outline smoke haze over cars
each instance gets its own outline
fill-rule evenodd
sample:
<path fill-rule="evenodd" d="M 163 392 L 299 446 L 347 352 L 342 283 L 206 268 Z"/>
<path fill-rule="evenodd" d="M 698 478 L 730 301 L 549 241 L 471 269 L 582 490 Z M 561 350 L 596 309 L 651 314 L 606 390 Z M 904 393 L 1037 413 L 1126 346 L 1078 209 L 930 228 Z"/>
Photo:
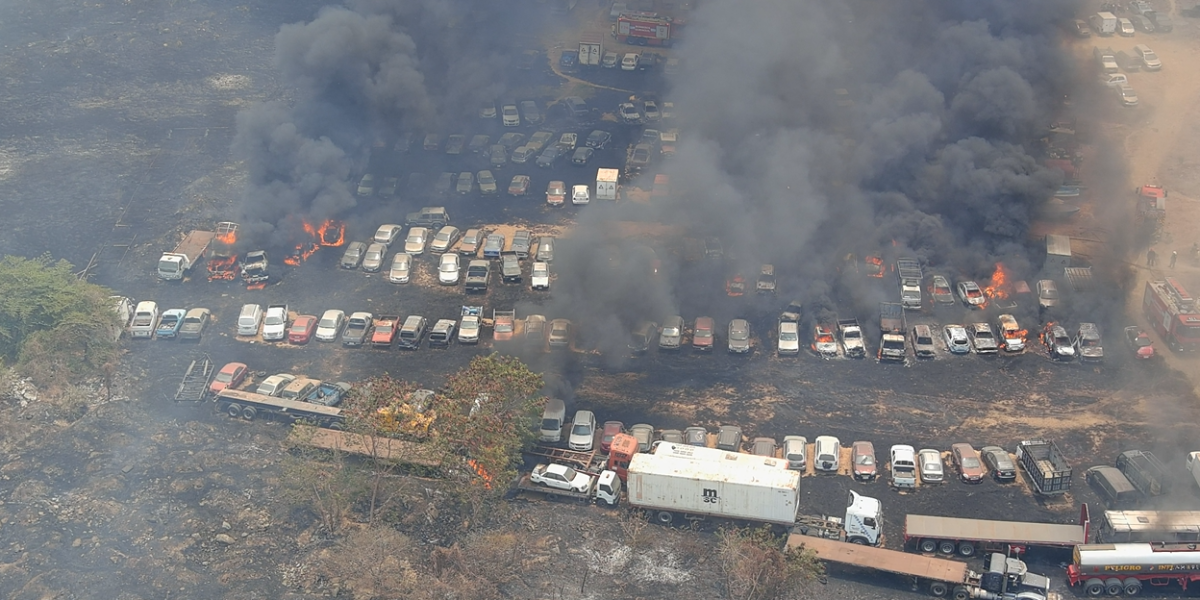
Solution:
<path fill-rule="evenodd" d="M 601 220 L 653 220 L 687 227 L 692 236 L 719 235 L 743 274 L 752 279 L 760 262 L 781 266 L 780 297 L 802 297 L 813 310 L 833 310 L 835 290 L 859 285 L 838 271 L 845 255 L 910 252 L 954 275 L 985 278 L 1001 259 L 1021 277 L 1033 276 L 1027 230 L 1032 216 L 1060 184 L 1062 173 L 1042 166 L 1033 145 L 1053 118 L 1072 77 L 1070 61 L 1059 47 L 1057 23 L 1075 14 L 1075 1 L 864 3 L 776 2 L 703 2 L 692 12 L 685 37 L 672 51 L 685 60 L 668 82 L 682 134 L 677 154 L 663 169 L 671 175 L 676 197 L 647 206 L 592 204 L 581 211 L 572 246 L 561 248 L 554 268 L 559 277 L 547 314 L 557 311 L 596 325 L 594 334 L 622 345 L 631 324 L 678 312 L 679 298 L 722 295 L 713 285 L 694 289 L 669 277 L 679 266 L 660 250 L 664 273 L 646 273 L 643 250 L 591 234 Z M 287 245 L 290 216 L 347 217 L 356 213 L 351 177 L 377 140 L 390 144 L 399 131 L 446 131 L 444 126 L 470 117 L 479 100 L 499 95 L 507 62 L 502 40 L 516 29 L 543 26 L 484 3 L 454 2 L 405 3 L 362 0 L 348 7 L 325 8 L 309 23 L 285 25 L 277 35 L 276 64 L 296 101 L 260 104 L 239 114 L 234 152 L 246 161 L 250 177 L 245 204 L 248 232 Z M 864 308 L 884 299 L 851 293 Z"/>

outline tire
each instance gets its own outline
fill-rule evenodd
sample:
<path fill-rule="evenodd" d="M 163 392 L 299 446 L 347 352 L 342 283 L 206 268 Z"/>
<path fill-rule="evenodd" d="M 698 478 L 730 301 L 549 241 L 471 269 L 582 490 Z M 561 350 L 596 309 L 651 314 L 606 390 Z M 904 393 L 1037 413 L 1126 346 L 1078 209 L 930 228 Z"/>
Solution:
<path fill-rule="evenodd" d="M 1121 580 L 1115 577 L 1105 580 L 1104 584 L 1107 595 L 1112 596 L 1118 596 L 1122 594 L 1124 590 L 1124 586 Z"/>
<path fill-rule="evenodd" d="M 948 586 L 945 582 L 935 581 L 929 585 L 929 593 L 933 596 L 938 597 L 942 597 L 946 595 L 948 591 Z"/>
<path fill-rule="evenodd" d="M 969 600 L 970 594 L 966 587 L 961 585 L 957 586 L 953 589 L 953 596 L 954 600 Z"/>
<path fill-rule="evenodd" d="M 1140 580 L 1136 578 L 1131 577 L 1124 580 L 1124 593 L 1128 596 L 1136 596 L 1140 594 L 1142 590 L 1142 584 Z"/>
<path fill-rule="evenodd" d="M 242 408 L 239 404 L 232 403 L 227 406 L 226 411 L 228 415 L 232 418 L 236 418 L 240 417 Z"/>
<path fill-rule="evenodd" d="M 860 537 L 855 537 L 848 540 L 852 543 L 858 545 L 867 545 L 867 539 Z"/>
<path fill-rule="evenodd" d="M 1105 589 L 1105 586 L 1103 581 L 1097 578 L 1093 578 L 1086 581 L 1084 586 L 1086 594 L 1093 597 L 1099 596 L 1103 594 Z"/>
<path fill-rule="evenodd" d="M 242 409 L 241 415 L 245 420 L 249 421 L 253 421 L 257 415 L 257 409 L 251 406 L 247 406 Z"/>
<path fill-rule="evenodd" d="M 665 511 L 658 511 L 655 515 L 657 522 L 663 525 L 672 525 L 674 517 L 671 512 Z"/>
<path fill-rule="evenodd" d="M 959 556 L 964 557 L 971 557 L 975 555 L 976 551 L 975 545 L 971 542 L 961 542 L 958 546 L 957 551 Z"/>
<path fill-rule="evenodd" d="M 952 541 L 944 541 L 939 541 L 939 552 L 943 554 L 952 555 L 956 553 L 956 544 Z"/>
<path fill-rule="evenodd" d="M 938 545 L 937 540 L 929 539 L 922 539 L 919 544 L 919 550 L 923 553 L 934 553 L 938 550 Z"/>

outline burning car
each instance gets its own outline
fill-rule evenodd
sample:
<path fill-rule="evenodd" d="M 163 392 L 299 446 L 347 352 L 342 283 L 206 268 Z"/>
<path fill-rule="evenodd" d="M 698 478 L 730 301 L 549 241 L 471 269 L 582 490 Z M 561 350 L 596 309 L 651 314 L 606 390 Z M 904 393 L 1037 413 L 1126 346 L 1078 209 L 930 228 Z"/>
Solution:
<path fill-rule="evenodd" d="M 998 317 L 998 323 L 1004 350 L 1010 353 L 1024 352 L 1026 331 L 1020 328 L 1017 321 L 1013 315 L 1003 314 Z"/>
<path fill-rule="evenodd" d="M 944 276 L 938 275 L 933 275 L 929 291 L 931 297 L 936 304 L 943 305 L 951 305 L 955 303 L 954 295 L 949 282 Z"/>
<path fill-rule="evenodd" d="M 1052 358 L 1064 360 L 1072 360 L 1075 356 L 1075 349 L 1065 329 L 1056 323 L 1053 322 L 1046 324 L 1041 335 L 1042 341 Z"/>
<path fill-rule="evenodd" d="M 726 291 L 728 296 L 733 297 L 739 297 L 745 294 L 746 284 L 743 276 L 739 273 L 735 273 L 726 281 Z"/>
<path fill-rule="evenodd" d="M 814 352 L 821 356 L 829 357 L 836 356 L 838 352 L 838 347 L 831 326 L 819 324 L 814 326 L 813 341 L 811 347 Z"/>
<path fill-rule="evenodd" d="M 958 283 L 957 287 L 959 296 L 962 302 L 969 307 L 979 309 L 985 308 L 987 302 L 987 298 L 977 283 L 973 281 L 963 281 Z"/>
<path fill-rule="evenodd" d="M 1137 325 L 1124 328 L 1126 342 L 1129 347 L 1134 353 L 1135 357 L 1139 359 L 1149 359 L 1154 357 L 1155 351 L 1152 340 L 1149 335 Z"/>

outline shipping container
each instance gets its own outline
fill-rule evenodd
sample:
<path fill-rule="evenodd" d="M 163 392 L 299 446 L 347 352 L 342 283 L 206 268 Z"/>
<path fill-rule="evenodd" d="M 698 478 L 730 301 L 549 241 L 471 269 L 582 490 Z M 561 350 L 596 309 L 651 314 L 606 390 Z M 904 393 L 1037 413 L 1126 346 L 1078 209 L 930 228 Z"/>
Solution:
<path fill-rule="evenodd" d="M 652 454 L 637 454 L 629 461 L 627 486 L 628 500 L 633 507 L 649 511 L 659 523 L 669 524 L 678 516 L 695 519 L 712 517 L 743 520 L 789 526 L 795 523 L 800 501 L 799 472 L 771 466 L 752 467 L 737 461 L 730 462 L 686 459 Z"/>
<path fill-rule="evenodd" d="M 1072 476 L 1072 468 L 1053 441 L 1039 440 L 1020 441 L 1017 446 L 1017 459 L 1028 476 L 1035 490 L 1041 495 L 1060 495 L 1069 492 Z"/>

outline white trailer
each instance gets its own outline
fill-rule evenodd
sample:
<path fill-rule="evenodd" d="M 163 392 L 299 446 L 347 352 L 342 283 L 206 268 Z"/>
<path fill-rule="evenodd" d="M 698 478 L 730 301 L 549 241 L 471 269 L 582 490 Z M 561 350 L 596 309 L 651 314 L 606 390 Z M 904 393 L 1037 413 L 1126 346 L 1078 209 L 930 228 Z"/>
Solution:
<path fill-rule="evenodd" d="M 588 36 L 581 39 L 579 43 L 579 55 L 578 64 L 582 66 L 599 66 L 603 56 L 602 38 L 599 36 Z"/>
<path fill-rule="evenodd" d="M 596 200 L 617 200 L 619 169 L 601 168 L 598 170 L 596 182 Z"/>
<path fill-rule="evenodd" d="M 628 502 L 636 508 L 648 511 L 657 522 L 671 524 L 677 515 L 690 519 L 721 518 L 736 519 L 787 526 L 795 524 L 800 503 L 799 472 L 775 467 L 747 465 L 738 461 L 692 460 L 662 455 L 638 453 L 632 458 L 629 465 L 626 485 Z"/>

